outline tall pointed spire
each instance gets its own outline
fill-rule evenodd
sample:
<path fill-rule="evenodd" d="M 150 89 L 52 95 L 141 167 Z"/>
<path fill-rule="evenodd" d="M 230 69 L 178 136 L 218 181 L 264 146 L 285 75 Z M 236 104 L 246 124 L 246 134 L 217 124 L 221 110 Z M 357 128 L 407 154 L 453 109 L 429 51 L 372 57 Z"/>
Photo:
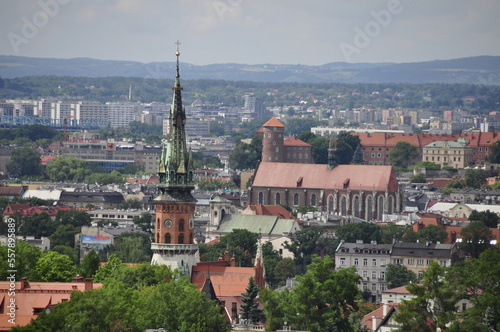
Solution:
<path fill-rule="evenodd" d="M 190 190 L 194 189 L 192 160 L 190 157 L 190 152 L 187 148 L 185 131 L 186 117 L 184 108 L 182 102 L 181 92 L 183 89 L 180 82 L 179 59 L 180 55 L 179 46 L 181 44 L 177 40 L 176 63 L 176 74 L 174 86 L 172 87 L 173 93 L 173 97 L 169 117 L 169 135 L 163 146 L 162 156 L 159 162 L 158 174 L 159 176 L 159 190 L 171 188 L 184 188 Z"/>

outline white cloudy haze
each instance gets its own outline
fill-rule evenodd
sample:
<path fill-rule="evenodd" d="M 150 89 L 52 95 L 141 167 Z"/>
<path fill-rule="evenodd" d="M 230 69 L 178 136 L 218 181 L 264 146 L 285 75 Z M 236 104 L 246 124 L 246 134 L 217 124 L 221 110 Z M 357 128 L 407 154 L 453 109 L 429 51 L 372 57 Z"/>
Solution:
<path fill-rule="evenodd" d="M 262 63 L 319 65 L 339 61 L 362 62 L 408 62 L 456 58 L 479 55 L 500 55 L 500 1 L 494 0 L 250 0 L 1 0 L 0 5 L 0 21 L 1 27 L 0 54 L 38 57 L 71 58 L 76 57 L 147 62 L 160 61 L 174 61 L 175 40 L 181 40 L 182 61 L 194 64 L 235 63 L 262 64 Z"/>

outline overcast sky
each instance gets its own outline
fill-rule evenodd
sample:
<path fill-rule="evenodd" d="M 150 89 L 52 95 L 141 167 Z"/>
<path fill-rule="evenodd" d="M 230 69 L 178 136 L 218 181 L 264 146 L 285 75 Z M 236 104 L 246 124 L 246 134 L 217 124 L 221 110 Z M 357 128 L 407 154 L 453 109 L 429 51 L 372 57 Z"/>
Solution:
<path fill-rule="evenodd" d="M 194 64 L 233 63 L 262 64 L 295 64 L 318 65 L 338 61 L 361 62 L 409 62 L 456 58 L 480 55 L 500 55 L 500 0 L 250 0 L 20 0 L 0 0 L 0 23 L 1 27 L 0 54 L 36 57 L 70 58 L 77 57 L 145 62 L 162 61 L 175 61 L 175 41 L 180 39 L 181 61 Z"/>

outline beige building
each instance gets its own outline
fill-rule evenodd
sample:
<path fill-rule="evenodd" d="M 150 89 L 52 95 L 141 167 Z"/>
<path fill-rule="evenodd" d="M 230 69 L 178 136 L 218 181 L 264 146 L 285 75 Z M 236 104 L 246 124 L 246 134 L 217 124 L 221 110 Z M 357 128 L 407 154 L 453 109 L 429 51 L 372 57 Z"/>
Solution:
<path fill-rule="evenodd" d="M 458 169 L 462 169 L 473 164 L 473 148 L 468 147 L 468 143 L 464 138 L 460 137 L 457 141 L 435 141 L 423 147 L 422 161 L 426 161 L 433 162 L 440 165 L 443 167 L 450 166 Z"/>
<path fill-rule="evenodd" d="M 390 262 L 391 248 L 392 244 L 374 244 L 352 243 L 341 243 L 336 250 L 335 257 L 335 265 L 339 268 L 347 268 L 355 266 L 357 274 L 362 278 L 359 286 L 362 292 L 371 292 L 371 302 L 381 302 L 382 292 L 387 289 L 386 272 L 386 267 Z"/>
<path fill-rule="evenodd" d="M 451 266 L 452 259 L 458 251 L 458 247 L 454 244 L 428 243 L 423 243 L 397 242 L 392 245 L 391 259 L 390 263 L 393 264 L 403 265 L 409 270 L 414 271 L 418 278 L 422 278 L 424 270 L 427 270 L 433 260 L 438 262 L 442 266 L 447 267 Z"/>

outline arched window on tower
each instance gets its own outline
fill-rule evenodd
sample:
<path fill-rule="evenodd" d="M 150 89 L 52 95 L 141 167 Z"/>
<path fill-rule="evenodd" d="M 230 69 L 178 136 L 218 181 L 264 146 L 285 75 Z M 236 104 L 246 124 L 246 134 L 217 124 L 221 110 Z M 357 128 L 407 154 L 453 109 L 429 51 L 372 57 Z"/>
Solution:
<path fill-rule="evenodd" d="M 299 204 L 299 195 L 300 194 L 296 193 L 294 195 L 293 201 L 293 205 L 298 206 Z"/>
<path fill-rule="evenodd" d="M 316 194 L 312 194 L 311 197 L 311 206 L 315 206 L 317 205 L 316 198 Z"/>
<path fill-rule="evenodd" d="M 167 233 L 165 236 L 165 242 L 166 244 L 170 244 L 171 242 L 171 237 L 170 233 Z"/>
<path fill-rule="evenodd" d="M 281 195 L 278 191 L 278 193 L 276 193 L 275 198 L 275 204 L 277 205 L 281 204 Z"/>
<path fill-rule="evenodd" d="M 184 225 L 185 223 L 183 219 L 182 218 L 179 222 L 179 231 L 184 231 Z"/>
<path fill-rule="evenodd" d="M 178 239 L 178 244 L 183 244 L 184 242 L 184 234 L 179 234 Z"/>
<path fill-rule="evenodd" d="M 258 204 L 264 204 L 264 196 L 263 192 L 259 192 L 258 197 Z"/>

